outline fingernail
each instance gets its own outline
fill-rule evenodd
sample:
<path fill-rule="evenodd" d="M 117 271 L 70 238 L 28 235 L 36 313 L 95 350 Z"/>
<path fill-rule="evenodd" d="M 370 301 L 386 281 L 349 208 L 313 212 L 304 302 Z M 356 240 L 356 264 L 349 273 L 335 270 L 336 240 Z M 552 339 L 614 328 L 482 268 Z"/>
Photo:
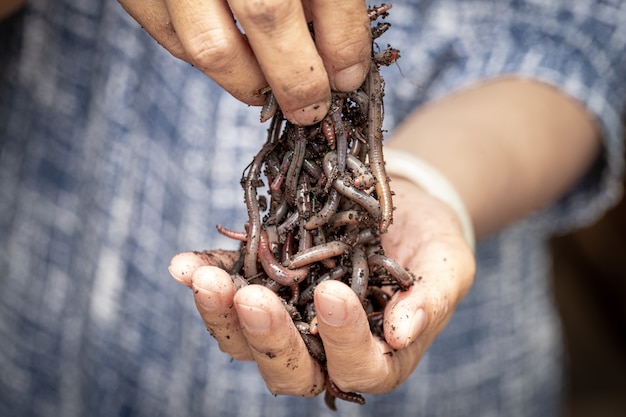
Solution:
<path fill-rule="evenodd" d="M 327 114 L 330 104 L 328 101 L 323 101 L 305 107 L 286 114 L 286 116 L 290 122 L 299 125 L 308 126 L 321 121 L 323 117 Z"/>
<path fill-rule="evenodd" d="M 347 307 L 345 302 L 343 299 L 324 293 L 317 294 L 318 307 L 317 316 L 327 324 L 334 326 L 338 326 L 343 324 L 347 316 Z"/>
<path fill-rule="evenodd" d="M 195 286 L 193 286 L 194 295 L 197 306 L 208 312 L 212 312 L 217 311 L 220 306 L 220 301 L 219 296 L 217 293 Z"/>
<path fill-rule="evenodd" d="M 257 333 L 263 333 L 269 331 L 271 324 L 271 319 L 270 314 L 266 311 L 257 307 L 243 305 L 239 305 L 238 309 L 237 309 L 240 322 L 247 331 Z"/>
<path fill-rule="evenodd" d="M 170 275 L 177 281 L 187 286 L 191 286 L 191 277 L 193 273 L 200 265 L 197 255 L 189 252 L 185 252 L 177 254 L 173 257 L 168 268 Z"/>
<path fill-rule="evenodd" d="M 399 323 L 396 324 L 396 328 L 397 340 L 401 342 L 405 347 L 412 343 L 412 342 L 421 332 L 425 324 L 425 314 L 424 310 L 420 308 L 413 313 L 407 311 L 406 314 L 401 314 Z"/>
<path fill-rule="evenodd" d="M 362 84 L 365 77 L 365 69 L 363 65 L 359 64 L 355 64 L 336 73 L 332 81 L 333 87 L 335 90 L 347 92 L 352 91 L 356 89 Z"/>

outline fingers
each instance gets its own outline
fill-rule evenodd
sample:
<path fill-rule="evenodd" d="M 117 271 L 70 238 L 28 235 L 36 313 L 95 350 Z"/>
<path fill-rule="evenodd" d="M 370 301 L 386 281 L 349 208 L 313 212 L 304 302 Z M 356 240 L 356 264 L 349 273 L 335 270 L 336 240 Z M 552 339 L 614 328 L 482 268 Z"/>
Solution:
<path fill-rule="evenodd" d="M 191 287 L 194 272 L 201 266 L 208 265 L 215 266 L 227 271 L 231 270 L 239 255 L 238 251 L 216 250 L 211 251 L 199 252 L 183 252 L 174 256 L 171 261 L 168 269 L 173 278 L 182 284 Z"/>
<path fill-rule="evenodd" d="M 246 34 L 258 61 L 286 118 L 294 123 L 309 125 L 321 120 L 328 111 L 331 97 L 327 74 L 322 60 L 317 51 L 308 27 L 300 0 L 267 0 L 263 2 L 251 2 L 247 0 L 231 0 L 230 4 Z"/>
<path fill-rule="evenodd" d="M 315 43 L 309 29 L 301 0 L 267 0 L 263 2 L 251 2 L 247 0 L 203 0 L 119 0 L 120 4 L 162 45 L 175 56 L 191 63 L 206 74 L 236 98 L 250 105 L 263 105 L 264 97 L 258 93 L 269 84 L 286 118 L 296 124 L 309 125 L 321 120 L 330 108 L 331 88 L 340 91 L 351 91 L 358 87 L 364 79 L 369 65 L 371 52 L 371 33 L 364 0 L 349 0 L 341 2 L 326 0 L 313 0 L 307 3 L 307 15 L 312 18 L 315 32 Z M 233 13 L 245 32 L 245 37 L 236 25 Z"/>
<path fill-rule="evenodd" d="M 282 302 L 271 290 L 259 285 L 250 285 L 239 290 L 234 298 L 235 306 L 252 355 L 270 391 L 275 394 L 285 394 L 307 396 L 315 396 L 324 390 L 324 378 L 319 365 L 310 355 Z"/>
<path fill-rule="evenodd" d="M 173 55 L 178 58 L 188 61 L 185 51 L 177 36 L 168 11 L 163 1 L 146 0 L 118 0 L 120 4 L 126 11 L 130 15 L 161 45 Z"/>
<path fill-rule="evenodd" d="M 323 60 L 332 88 L 338 91 L 352 91 L 361 85 L 369 69 L 371 54 L 371 36 L 370 21 L 367 15 L 367 8 L 365 0 L 347 0 L 339 2 L 328 0 L 311 0 L 311 10 L 315 31 L 315 42 L 320 55 Z"/>
<path fill-rule="evenodd" d="M 397 362 L 393 358 L 390 347 L 384 342 L 374 337 L 371 332 L 365 312 L 354 292 L 346 285 L 337 281 L 329 281 L 319 284 L 315 292 L 315 304 L 317 315 L 319 332 L 324 344 L 327 360 L 327 366 L 329 374 L 334 383 L 342 390 L 375 393 L 387 392 L 399 383 L 400 376 L 397 371 Z"/>
<path fill-rule="evenodd" d="M 202 1 L 186 0 L 165 0 L 174 27 L 187 56 L 189 62 L 206 74 L 236 98 L 248 104 L 258 105 L 263 103 L 263 97 L 259 95 L 258 91 L 267 85 L 256 59 L 248 43 L 237 27 L 228 5 L 225 0 L 206 0 Z"/>
<path fill-rule="evenodd" d="M 213 337 L 217 340 L 220 350 L 231 355 L 235 360 L 252 360 L 253 357 L 241 328 L 237 314 L 233 304 L 233 299 L 237 290 L 229 274 L 219 267 L 211 266 L 201 266 L 193 273 L 192 286 L 196 306 L 207 328 Z"/>

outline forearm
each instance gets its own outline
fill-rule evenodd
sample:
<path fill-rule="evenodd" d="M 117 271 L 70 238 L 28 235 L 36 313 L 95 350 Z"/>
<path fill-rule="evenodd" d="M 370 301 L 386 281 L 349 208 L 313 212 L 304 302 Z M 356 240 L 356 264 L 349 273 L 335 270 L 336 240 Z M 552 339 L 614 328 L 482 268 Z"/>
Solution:
<path fill-rule="evenodd" d="M 588 168 L 598 154 L 601 142 L 594 121 L 579 104 L 550 87 L 536 82 L 508 78 L 489 82 L 474 88 L 454 94 L 417 110 L 395 131 L 390 146 L 408 151 L 427 161 L 441 171 L 457 189 L 470 214 L 478 237 L 487 235 L 530 212 L 555 200 L 574 184 Z"/>

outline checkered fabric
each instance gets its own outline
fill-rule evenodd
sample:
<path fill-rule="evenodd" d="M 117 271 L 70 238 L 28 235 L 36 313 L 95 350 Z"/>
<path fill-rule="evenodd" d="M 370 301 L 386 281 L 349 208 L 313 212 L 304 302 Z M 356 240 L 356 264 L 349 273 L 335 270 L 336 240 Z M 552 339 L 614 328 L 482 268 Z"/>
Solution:
<path fill-rule="evenodd" d="M 339 414 L 327 411 L 322 400 L 270 395 L 254 364 L 235 362 L 221 352 L 200 321 L 189 290 L 171 280 L 166 270 L 172 255 L 183 250 L 235 246 L 215 232 L 215 223 L 240 230 L 246 215 L 239 180 L 243 170 L 264 141 L 267 127 L 258 122 L 258 110 L 238 103 L 198 71 L 164 52 L 113 0 L 32 0 L 24 12 L 0 24 L 0 416 L 108 417 L 115 416 L 390 416 L 556 416 L 561 393 L 563 363 L 558 324 L 549 289 L 549 265 L 545 239 L 552 233 L 565 231 L 592 221 L 618 199 L 623 166 L 621 121 L 626 93 L 626 10 L 622 1 L 456 0 L 395 1 L 390 18 L 393 27 L 381 40 L 403 51 L 399 65 L 386 68 L 386 126 L 390 130 L 416 106 L 489 77 L 513 74 L 548 82 L 582 103 L 597 119 L 606 140 L 603 157 L 574 190 L 554 205 L 484 241 L 477 248 L 478 271 L 475 285 L 409 380 L 388 395 L 366 396 L 366 406 L 339 402 Z"/>

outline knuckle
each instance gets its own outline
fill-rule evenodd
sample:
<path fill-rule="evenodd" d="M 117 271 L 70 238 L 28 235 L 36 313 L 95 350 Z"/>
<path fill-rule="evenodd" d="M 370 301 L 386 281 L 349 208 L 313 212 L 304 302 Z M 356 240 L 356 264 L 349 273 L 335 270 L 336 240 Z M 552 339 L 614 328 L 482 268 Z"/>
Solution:
<path fill-rule="evenodd" d="M 217 29 L 202 32 L 189 39 L 185 46 L 185 51 L 190 63 L 202 70 L 219 71 L 225 70 L 232 66 L 237 56 L 234 42 L 222 31 Z"/>
<path fill-rule="evenodd" d="M 295 2 L 279 0 L 265 0 L 260 2 L 243 2 L 237 13 L 240 19 L 244 20 L 249 24 L 262 31 L 267 32 L 273 31 L 279 27 L 279 23 L 284 17 L 289 15 L 294 12 L 294 8 Z"/>

